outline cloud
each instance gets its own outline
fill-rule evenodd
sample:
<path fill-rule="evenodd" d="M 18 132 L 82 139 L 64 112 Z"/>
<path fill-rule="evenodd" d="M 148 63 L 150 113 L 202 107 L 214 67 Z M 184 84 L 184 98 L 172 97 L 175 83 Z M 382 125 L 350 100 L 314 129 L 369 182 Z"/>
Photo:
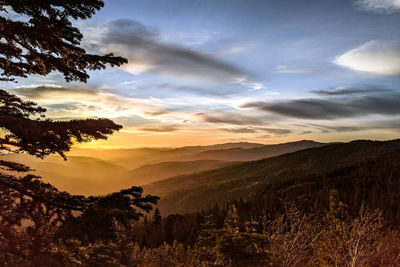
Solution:
<path fill-rule="evenodd" d="M 265 133 L 269 133 L 275 135 L 283 135 L 287 134 L 292 133 L 292 131 L 287 129 L 272 128 L 254 127 L 240 127 L 238 128 L 225 128 L 221 129 L 222 131 L 234 133 L 260 133 L 264 132 Z"/>
<path fill-rule="evenodd" d="M 142 131 L 155 132 L 172 132 L 180 130 L 177 127 L 173 126 L 150 126 L 148 127 L 139 128 L 138 130 Z"/>
<path fill-rule="evenodd" d="M 256 129 L 248 127 L 243 127 L 239 128 L 224 128 L 220 130 L 231 133 L 257 133 L 258 131 Z"/>
<path fill-rule="evenodd" d="M 269 133 L 277 135 L 285 135 L 291 133 L 292 133 L 292 131 L 287 129 L 271 128 L 257 128 L 258 130 Z"/>
<path fill-rule="evenodd" d="M 329 119 L 346 118 L 364 116 L 372 114 L 389 115 L 400 114 L 400 94 L 391 94 L 393 95 L 381 96 L 364 96 L 347 99 L 335 99 L 329 100 L 316 98 L 312 99 L 308 99 L 288 100 L 274 103 L 260 102 L 250 102 L 242 105 L 241 108 L 250 108 L 294 118 L 311 119 L 320 119 L 325 120 Z"/>
<path fill-rule="evenodd" d="M 392 91 L 388 89 L 378 88 L 372 88 L 374 87 L 368 88 L 353 88 L 339 87 L 332 90 L 314 90 L 309 92 L 319 95 L 328 96 L 348 95 L 355 94 L 360 94 L 379 93 L 383 93 L 390 92 Z"/>
<path fill-rule="evenodd" d="M 400 0 L 359 0 L 356 2 L 359 7 L 365 10 L 373 11 L 381 13 L 391 13 L 400 11 Z"/>
<path fill-rule="evenodd" d="M 291 68 L 286 65 L 279 65 L 275 67 L 274 72 L 276 73 L 293 74 L 300 74 L 311 73 L 314 72 L 308 69 L 296 68 Z"/>
<path fill-rule="evenodd" d="M 364 131 L 381 129 L 390 130 L 400 130 L 400 119 L 395 117 L 394 119 L 372 120 L 364 121 L 359 123 L 359 125 L 332 125 L 325 125 L 321 124 L 307 123 L 306 125 L 302 125 L 302 127 L 306 127 L 308 128 L 312 127 L 318 129 L 323 133 L 338 132 L 351 132 Z"/>
<path fill-rule="evenodd" d="M 202 96 L 225 97 L 228 95 L 233 95 L 241 93 L 247 91 L 249 87 L 245 87 L 244 85 L 238 83 L 228 86 L 224 86 L 223 90 L 218 86 L 209 86 L 203 87 L 189 86 L 175 85 L 171 83 L 161 83 L 159 84 L 154 84 L 137 86 L 136 89 L 143 91 L 141 92 L 150 91 L 155 91 L 159 94 L 165 94 L 168 90 L 170 91 L 185 92 Z"/>
<path fill-rule="evenodd" d="M 364 126 L 352 126 L 334 125 L 327 125 L 311 124 L 311 123 L 307 125 L 309 125 L 316 128 L 320 130 L 324 133 L 333 132 L 352 132 L 364 130 L 368 129 L 368 127 Z"/>
<path fill-rule="evenodd" d="M 166 112 L 163 107 L 148 99 L 133 98 L 120 95 L 110 90 L 86 87 L 67 87 L 50 85 L 40 86 L 21 87 L 9 90 L 11 93 L 34 100 L 48 109 L 47 115 L 55 119 L 66 118 L 106 117 L 114 120 L 127 126 L 144 125 L 157 122 L 150 116 L 165 114 Z"/>
<path fill-rule="evenodd" d="M 169 112 L 165 110 L 157 110 L 155 111 L 145 111 L 144 113 L 151 116 L 157 116 L 162 115 L 170 113 Z"/>
<path fill-rule="evenodd" d="M 358 71 L 362 71 L 384 75 L 400 75 L 400 41 L 387 42 L 379 41 L 370 41 L 337 57 L 333 62 L 338 65 L 347 68 Z"/>
<path fill-rule="evenodd" d="M 161 35 L 155 31 L 134 20 L 128 19 L 121 19 L 93 27 L 88 27 L 84 30 L 87 37 L 83 42 L 85 47 L 90 50 L 102 53 L 117 52 L 121 55 L 128 58 L 129 63 L 122 66 L 123 69 L 134 74 L 143 73 L 150 73 L 168 76 L 172 78 L 198 80 L 216 82 L 228 82 L 246 76 L 241 70 L 234 66 L 221 60 L 212 57 L 206 53 L 170 44 L 166 44 L 161 41 Z"/>
<path fill-rule="evenodd" d="M 150 119 L 144 118 L 140 116 L 133 114 L 129 114 L 128 116 L 116 117 L 112 120 L 114 120 L 125 127 L 123 128 L 135 127 L 153 124 L 156 123 L 158 123 L 158 121 Z"/>
<path fill-rule="evenodd" d="M 261 125 L 265 122 L 261 119 L 256 117 L 238 114 L 239 113 L 227 112 L 223 112 L 213 111 L 212 114 L 200 113 L 194 114 L 198 117 L 203 121 L 206 122 L 218 124 L 244 125 Z"/>
<path fill-rule="evenodd" d="M 379 121 L 371 122 L 372 126 L 372 127 L 369 128 L 386 129 L 390 129 L 400 131 L 400 119 L 398 116 L 397 118 L 390 120 Z"/>
<path fill-rule="evenodd" d="M 66 95 L 71 94 L 83 94 L 94 95 L 98 94 L 100 90 L 94 88 L 80 87 L 64 87 L 56 85 L 53 85 L 49 84 L 51 85 L 29 86 L 19 87 L 15 89 L 13 89 L 12 92 L 21 96 L 28 97 L 32 99 L 35 99 L 40 98 L 49 94 L 62 94 Z"/>

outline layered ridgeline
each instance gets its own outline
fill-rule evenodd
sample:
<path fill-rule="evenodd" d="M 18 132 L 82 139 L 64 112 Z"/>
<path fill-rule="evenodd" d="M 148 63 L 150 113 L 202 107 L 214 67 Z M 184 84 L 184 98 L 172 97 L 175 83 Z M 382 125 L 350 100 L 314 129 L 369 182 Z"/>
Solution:
<path fill-rule="evenodd" d="M 343 198 L 349 201 L 360 203 L 364 200 L 371 203 L 375 198 L 386 197 L 391 200 L 382 203 L 398 203 L 399 199 L 393 191 L 399 188 L 400 170 L 400 140 L 382 142 L 360 140 L 347 143 L 333 144 L 315 148 L 311 148 L 283 155 L 261 160 L 237 164 L 205 172 L 171 178 L 144 186 L 145 192 L 160 196 L 159 208 L 164 215 L 175 213 L 184 213 L 198 211 L 216 203 L 223 203 L 233 199 L 241 199 L 250 200 L 257 197 L 256 204 L 271 206 L 276 199 L 286 197 L 313 206 L 326 205 L 330 189 L 335 188 L 339 189 Z M 392 209 L 396 209 L 396 205 L 390 205 Z"/>
<path fill-rule="evenodd" d="M 275 145 L 266 145 L 246 142 L 221 144 L 209 146 L 197 146 L 177 148 L 151 148 L 102 150 L 98 149 L 76 149 L 71 152 L 65 162 L 61 157 L 51 156 L 44 159 L 38 159 L 28 155 L 8 155 L 4 157 L 9 160 L 21 162 L 32 167 L 38 175 L 42 176 L 44 181 L 48 182 L 60 189 L 74 194 L 93 195 L 104 194 L 136 185 L 143 185 L 162 180 L 173 176 L 197 173 L 234 164 L 240 161 L 249 161 L 279 155 L 306 148 L 324 145 L 325 144 L 306 140 Z"/>
<path fill-rule="evenodd" d="M 75 149 L 71 155 L 78 156 L 95 157 L 100 159 L 120 166 L 125 168 L 134 169 L 145 165 L 163 162 L 182 162 L 202 160 L 237 161 L 248 161 L 271 157 L 307 148 L 322 146 L 326 144 L 307 140 L 298 141 L 271 145 L 267 145 L 255 143 L 240 142 L 236 143 L 228 143 L 206 146 L 188 146 L 177 148 L 149 148 L 127 149 Z"/>

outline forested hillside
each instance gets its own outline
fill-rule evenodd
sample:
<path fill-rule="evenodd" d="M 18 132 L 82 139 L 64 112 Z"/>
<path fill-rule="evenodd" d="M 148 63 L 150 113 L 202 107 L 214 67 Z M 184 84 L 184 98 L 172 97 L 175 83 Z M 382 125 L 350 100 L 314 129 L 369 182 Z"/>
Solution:
<path fill-rule="evenodd" d="M 214 169 L 225 166 L 235 164 L 235 162 L 224 161 L 216 160 L 198 160 L 194 161 L 189 161 L 163 162 L 145 165 L 135 169 L 131 170 L 124 175 L 125 176 L 124 183 L 129 186 L 134 184 L 139 185 L 149 184 L 150 183 L 155 182 L 179 175 L 189 174 L 209 170 Z"/>
<path fill-rule="evenodd" d="M 351 170 L 357 165 L 370 160 L 379 159 L 391 153 L 400 153 L 400 140 L 396 140 L 383 142 L 359 140 L 343 144 L 334 144 L 316 148 L 311 148 L 280 156 L 262 160 L 238 164 L 196 174 L 176 177 L 144 186 L 145 191 L 161 197 L 159 208 L 163 214 L 182 213 L 200 210 L 217 202 L 221 203 L 233 199 L 246 198 L 270 186 L 276 186 L 281 183 L 289 181 L 290 183 L 309 177 L 323 177 L 334 171 L 347 168 Z"/>
<path fill-rule="evenodd" d="M 266 173 L 263 178 L 271 177 L 267 182 L 258 184 L 257 189 L 249 190 L 246 196 L 212 204 L 202 210 L 184 214 L 163 214 L 157 209 L 152 215 L 135 224 L 132 231 L 123 231 L 123 241 L 117 238 L 112 244 L 120 252 L 125 251 L 123 242 L 131 241 L 129 249 L 135 253 L 125 256 L 126 261 L 153 266 L 164 266 L 180 264 L 184 266 L 349 266 L 355 261 L 357 266 L 395 266 L 400 260 L 400 235 L 398 222 L 400 215 L 398 188 L 400 188 L 400 140 L 385 142 L 357 141 L 301 151 L 270 159 L 237 165 L 219 169 L 218 174 L 233 167 L 263 165 L 266 170 L 273 170 L 273 166 L 286 162 L 293 171 L 289 172 L 283 165 L 272 174 Z M 100 242 L 104 237 L 94 230 L 96 223 L 88 220 L 79 222 L 93 226 L 83 230 L 67 224 L 63 231 L 63 235 L 76 238 L 99 253 L 106 253 L 108 260 L 121 258 Z M 195 177 L 203 177 L 217 171 L 210 171 Z M 183 179 L 193 176 L 183 176 L 170 181 Z M 241 176 L 250 179 L 251 173 L 246 177 L 243 172 Z M 334 156 L 330 162 L 327 155 Z M 100 262 L 105 259 L 93 257 Z M 191 203 L 197 207 L 195 201 Z"/>

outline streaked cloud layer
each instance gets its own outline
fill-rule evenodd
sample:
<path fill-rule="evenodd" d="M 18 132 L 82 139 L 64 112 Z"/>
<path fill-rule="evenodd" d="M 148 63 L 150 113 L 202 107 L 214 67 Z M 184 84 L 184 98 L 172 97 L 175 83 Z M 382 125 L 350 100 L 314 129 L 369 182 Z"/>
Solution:
<path fill-rule="evenodd" d="M 389 92 L 391 91 L 390 89 L 374 87 L 368 88 L 351 88 L 339 87 L 332 90 L 312 90 L 311 92 L 318 95 L 327 96 L 351 95 L 354 94 L 363 94 L 378 93 L 376 94 Z"/>
<path fill-rule="evenodd" d="M 274 102 L 270 103 L 266 102 L 252 102 L 244 104 L 240 107 L 245 108 L 254 108 L 263 111 L 290 117 L 306 119 L 329 120 L 329 119 L 348 118 L 372 115 L 396 115 L 400 114 L 400 94 L 392 94 L 385 96 L 363 96 L 347 98 L 324 99 L 316 98 L 291 100 Z"/>
<path fill-rule="evenodd" d="M 303 139 L 314 139 L 318 141 L 343 141 L 360 138 L 389 139 L 398 137 L 400 132 L 400 29 L 398 0 L 279 1 L 269 0 L 172 1 L 154 0 L 143 1 L 105 0 L 105 7 L 93 19 L 77 23 L 85 36 L 83 44 L 86 49 L 99 53 L 113 52 L 128 58 L 129 63 L 120 69 L 116 68 L 90 73 L 91 77 L 87 84 L 72 83 L 67 85 L 57 73 L 44 77 L 31 77 L 19 80 L 19 84 L 2 84 L 9 91 L 48 107 L 49 116 L 59 119 L 94 117 L 108 117 L 123 125 L 125 129 L 106 142 L 100 142 L 92 145 L 128 147 L 133 146 L 177 146 L 242 141 L 273 143 Z"/>

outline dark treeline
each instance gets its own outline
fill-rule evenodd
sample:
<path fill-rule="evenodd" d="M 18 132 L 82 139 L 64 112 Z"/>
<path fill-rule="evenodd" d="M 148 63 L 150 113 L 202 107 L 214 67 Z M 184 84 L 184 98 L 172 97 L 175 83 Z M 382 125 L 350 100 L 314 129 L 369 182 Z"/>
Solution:
<path fill-rule="evenodd" d="M 231 206 L 235 204 L 241 219 L 241 227 L 243 228 L 246 221 L 261 218 L 266 215 L 273 217 L 282 212 L 283 205 L 288 202 L 296 203 L 299 209 L 305 212 L 323 216 L 329 209 L 329 196 L 332 190 L 338 192 L 338 197 L 346 205 L 350 216 L 357 216 L 362 205 L 382 210 L 386 219 L 394 224 L 400 217 L 400 197 L 397 191 L 400 186 L 400 152 L 386 154 L 378 158 L 362 162 L 324 174 L 302 177 L 280 183 L 275 183 L 267 186 L 246 200 L 241 199 L 211 206 L 202 211 L 183 215 L 175 214 L 161 217 L 157 208 L 152 217 L 147 217 L 135 226 L 135 230 L 132 234 L 132 238 L 139 244 L 146 247 L 156 247 L 165 242 L 171 245 L 175 239 L 185 247 L 194 245 L 203 224 L 207 218 L 213 218 L 213 223 L 217 229 L 223 228 L 226 216 Z M 261 231 L 260 226 L 256 230 Z"/>
<path fill-rule="evenodd" d="M 113 220 L 100 220 L 96 217 L 67 222 L 54 236 L 51 244 L 64 248 L 60 262 L 86 266 L 338 266 L 398 266 L 400 262 L 400 239 L 398 221 L 400 215 L 398 195 L 396 193 L 400 180 L 400 153 L 394 152 L 325 173 L 276 183 L 265 187 L 247 199 L 232 200 L 223 204 L 215 204 L 200 212 L 162 216 L 158 209 L 141 220 L 123 224 Z"/>
<path fill-rule="evenodd" d="M 328 210 L 316 214 L 303 211 L 293 202 L 282 203 L 281 210 L 273 215 L 265 213 L 257 218 L 246 218 L 243 204 L 239 210 L 234 203 L 221 209 L 216 206 L 207 211 L 208 215 L 195 214 L 182 216 L 172 215 L 162 219 L 156 211 L 151 219 L 129 228 L 114 222 L 113 227 L 113 237 L 89 242 L 70 237 L 56 244 L 64 248 L 62 256 L 63 264 L 73 266 L 239 266 L 397 266 L 400 262 L 400 233 L 398 227 L 384 218 L 381 210 L 368 208 L 362 204 L 356 216 L 351 215 L 351 209 L 339 199 L 339 192 L 333 189 L 329 192 Z M 185 246 L 192 237 L 193 244 Z M 198 222 L 198 232 L 193 228 Z M 175 239 L 173 237 L 181 238 L 182 242 Z M 218 225 L 222 219 L 222 226 Z M 141 244 L 135 239 L 140 239 Z"/>

